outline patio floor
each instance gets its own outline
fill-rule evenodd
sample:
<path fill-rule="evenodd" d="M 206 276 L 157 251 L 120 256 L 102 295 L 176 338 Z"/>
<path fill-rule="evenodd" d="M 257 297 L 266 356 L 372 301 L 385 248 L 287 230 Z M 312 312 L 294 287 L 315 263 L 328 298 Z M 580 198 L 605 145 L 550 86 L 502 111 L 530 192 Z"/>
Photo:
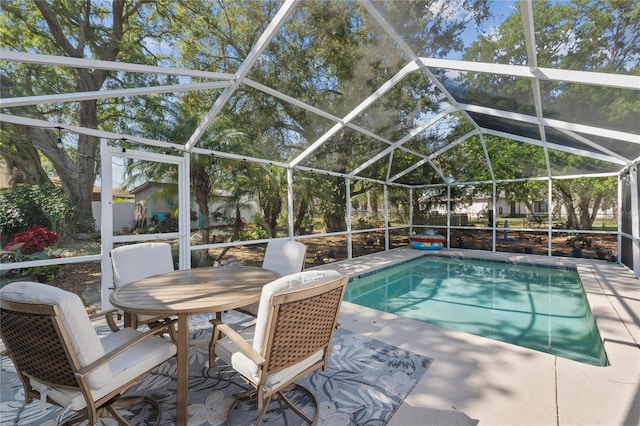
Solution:
<path fill-rule="evenodd" d="M 509 344 L 411 320 L 345 302 L 342 309 L 340 321 L 342 327 L 434 359 L 433 364 L 388 424 L 398 426 L 429 425 L 640 425 L 640 281 L 629 271 L 618 264 L 601 261 L 553 257 L 551 261 L 558 264 L 577 266 L 602 338 L 610 365 L 606 367 L 597 367 Z M 352 276 L 393 263 L 430 253 L 411 249 L 407 247 L 318 267 L 338 270 Z M 440 255 L 454 255 L 548 264 L 550 258 L 542 256 L 449 249 L 436 253 Z"/>

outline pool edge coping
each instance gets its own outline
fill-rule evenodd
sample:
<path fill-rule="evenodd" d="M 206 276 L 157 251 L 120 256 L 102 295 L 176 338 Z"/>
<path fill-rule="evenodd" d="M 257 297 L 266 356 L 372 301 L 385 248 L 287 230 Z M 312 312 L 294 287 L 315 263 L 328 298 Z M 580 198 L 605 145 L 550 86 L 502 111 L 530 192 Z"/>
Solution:
<path fill-rule="evenodd" d="M 609 335 L 612 325 L 620 333 L 627 334 L 633 342 L 633 333 L 629 330 L 625 320 L 621 318 L 610 298 L 615 297 L 598 278 L 598 274 L 613 273 L 631 273 L 625 266 L 618 263 L 592 259 L 553 257 L 531 254 L 524 254 L 504 252 L 490 252 L 478 250 L 462 249 L 418 250 L 405 246 L 386 251 L 318 266 L 308 269 L 334 269 L 352 278 L 372 273 L 426 256 L 436 256 L 458 257 L 505 262 L 521 265 L 544 266 L 549 267 L 550 260 L 560 269 L 570 269 L 578 272 L 608 360 L 608 366 L 596 366 L 564 358 L 551 354 L 545 354 L 568 362 L 575 363 L 598 369 L 606 369 L 611 372 L 616 371 L 624 377 L 627 370 L 626 359 L 621 359 L 612 348 L 612 339 Z M 615 313 L 615 318 L 611 318 L 611 312 Z M 640 327 L 640 324 L 634 324 L 635 327 Z M 594 265 L 599 267 L 596 272 Z M 640 347 L 634 348 L 640 351 Z"/>

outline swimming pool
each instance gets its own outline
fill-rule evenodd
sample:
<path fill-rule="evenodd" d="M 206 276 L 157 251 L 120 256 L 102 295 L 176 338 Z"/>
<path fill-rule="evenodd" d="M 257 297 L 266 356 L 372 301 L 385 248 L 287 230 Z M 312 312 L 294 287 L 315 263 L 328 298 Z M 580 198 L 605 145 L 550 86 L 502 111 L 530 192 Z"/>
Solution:
<path fill-rule="evenodd" d="M 474 259 L 451 258 L 442 256 L 425 256 L 418 259 L 352 279 L 347 286 L 344 300 L 401 316 L 541 351 L 593 365 L 607 366 L 606 355 L 578 274 L 575 270 L 523 265 Z"/>

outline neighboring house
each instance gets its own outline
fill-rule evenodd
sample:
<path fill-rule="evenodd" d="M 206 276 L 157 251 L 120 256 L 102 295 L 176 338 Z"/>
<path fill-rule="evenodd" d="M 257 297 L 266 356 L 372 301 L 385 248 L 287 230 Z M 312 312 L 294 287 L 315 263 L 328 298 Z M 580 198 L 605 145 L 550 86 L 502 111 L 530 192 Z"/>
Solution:
<path fill-rule="evenodd" d="M 149 181 L 129 191 L 134 195 L 135 210 L 134 208 L 134 221 L 138 224 L 145 223 L 150 224 L 154 218 L 161 221 L 168 216 L 172 216 L 178 207 L 177 202 L 177 190 L 167 192 L 166 187 L 173 184 L 166 184 L 158 182 Z M 174 194 L 168 197 L 167 193 Z"/>
<path fill-rule="evenodd" d="M 177 191 L 166 191 L 166 185 L 176 185 L 149 181 L 131 190 L 131 194 L 135 196 L 134 222 L 137 224 L 145 223 L 150 224 L 154 215 L 160 222 L 169 215 L 173 216 L 177 208 Z M 193 197 L 190 203 L 192 212 L 191 229 L 202 229 L 203 225 L 202 215 Z M 259 207 L 256 203 L 247 200 L 244 204 L 249 206 L 241 210 L 241 215 L 245 221 L 249 221 L 256 214 L 260 211 Z M 210 222 L 212 227 L 222 225 L 216 217 L 221 216 L 215 214 L 224 203 L 218 200 L 210 202 L 209 209 L 212 217 Z M 224 197 L 224 193 L 220 193 L 220 197 Z M 229 214 L 233 216 L 233 212 L 225 212 Z M 172 194 L 169 198 L 166 194 Z"/>
<path fill-rule="evenodd" d="M 480 196 L 474 199 L 472 203 L 456 203 L 451 214 L 467 214 L 471 216 L 488 216 L 492 211 L 492 201 L 491 197 L 485 196 Z M 496 197 L 496 212 L 498 217 L 521 217 L 529 214 L 523 202 L 513 203 L 508 202 L 506 198 L 500 197 Z M 548 208 L 547 203 L 543 201 L 536 201 L 533 206 L 535 215 L 548 213 Z M 437 214 L 446 215 L 446 204 L 432 207 L 431 214 Z"/>
<path fill-rule="evenodd" d="M 483 197 L 479 195 L 471 204 L 459 203 L 455 205 L 451 215 L 467 215 L 471 217 L 486 217 L 489 225 L 491 225 L 491 218 L 493 214 L 493 205 L 491 197 L 487 196 Z M 496 218 L 503 218 L 524 217 L 529 214 L 524 202 L 519 202 L 515 203 L 509 202 L 506 198 L 498 196 L 496 199 Z M 549 211 L 549 207 L 546 201 L 535 201 L 533 204 L 533 215 L 538 218 L 542 218 L 545 222 Z M 606 209 L 600 209 L 597 213 L 597 218 L 615 218 L 615 209 L 613 207 Z M 429 215 L 446 215 L 446 205 L 439 205 L 432 208 Z M 562 203 L 556 203 L 551 206 L 555 215 L 557 210 L 561 216 L 566 217 L 566 209 Z"/>

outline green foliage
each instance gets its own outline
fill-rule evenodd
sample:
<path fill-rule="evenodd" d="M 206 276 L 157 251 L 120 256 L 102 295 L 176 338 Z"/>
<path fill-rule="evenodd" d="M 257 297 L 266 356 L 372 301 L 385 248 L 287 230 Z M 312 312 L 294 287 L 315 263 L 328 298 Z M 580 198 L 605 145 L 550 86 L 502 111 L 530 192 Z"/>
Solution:
<path fill-rule="evenodd" d="M 167 216 L 160 221 L 157 226 L 158 232 L 162 233 L 173 232 L 178 232 L 178 221 L 177 217 L 173 217 L 167 214 Z"/>
<path fill-rule="evenodd" d="M 269 238 L 269 234 L 264 228 L 254 225 L 249 225 L 239 232 L 239 239 L 243 241 L 252 240 L 265 239 Z"/>
<path fill-rule="evenodd" d="M 353 229 L 357 230 L 372 229 L 385 226 L 384 224 L 380 219 L 375 217 L 368 216 L 366 217 L 361 217 L 356 220 L 353 224 Z"/>
<path fill-rule="evenodd" d="M 41 266 L 26 268 L 4 269 L 0 272 L 0 278 L 4 279 L 16 277 L 23 277 L 45 283 L 53 281 L 60 269 L 60 265 L 45 265 Z M 60 257 L 55 255 L 51 255 L 44 251 L 28 252 L 23 248 L 27 246 L 27 242 L 20 242 L 16 243 L 10 242 L 0 253 L 0 263 L 14 263 L 49 259 L 52 257 Z"/>
<path fill-rule="evenodd" d="M 251 221 L 256 227 L 264 228 L 266 227 L 266 223 L 264 215 L 260 214 L 256 214 L 252 216 Z"/>
<path fill-rule="evenodd" d="M 9 237 L 16 233 L 38 225 L 43 226 L 59 233 L 63 232 L 65 225 L 65 220 L 71 216 L 74 210 L 64 193 L 53 185 L 33 185 L 19 184 L 11 191 L 0 194 L 0 229 L 3 235 Z"/>

